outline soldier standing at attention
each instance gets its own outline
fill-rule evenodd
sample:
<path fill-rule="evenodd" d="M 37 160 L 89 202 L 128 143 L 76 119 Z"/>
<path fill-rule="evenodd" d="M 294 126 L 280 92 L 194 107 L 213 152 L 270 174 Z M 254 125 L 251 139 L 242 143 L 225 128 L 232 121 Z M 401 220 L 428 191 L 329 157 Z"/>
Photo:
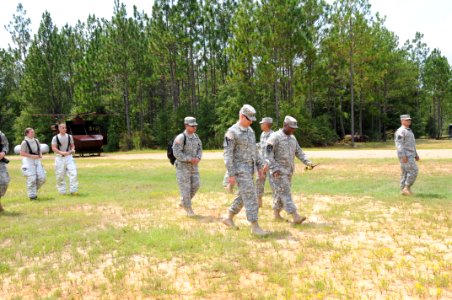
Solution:
<path fill-rule="evenodd" d="M 299 215 L 296 207 L 293 201 L 291 193 L 291 182 L 295 167 L 295 156 L 307 166 L 312 168 L 312 164 L 300 147 L 294 135 L 295 130 L 298 128 L 296 119 L 290 116 L 285 116 L 283 128 L 272 134 L 267 143 L 265 161 L 264 171 L 270 170 L 270 173 L 273 178 L 275 189 L 273 208 L 275 220 L 281 220 L 280 212 L 283 208 L 289 214 L 293 216 L 293 223 L 300 224 L 307 219 Z"/>
<path fill-rule="evenodd" d="M 5 157 L 9 150 L 9 144 L 7 139 L 5 135 L 0 131 L 0 200 L 5 194 L 7 190 L 8 186 L 10 180 L 6 165 L 8 161 Z M 4 211 L 0 201 L 0 212 Z"/>
<path fill-rule="evenodd" d="M 228 211 L 228 217 L 223 219 L 223 223 L 230 227 L 236 228 L 233 219 L 235 215 L 239 213 L 243 206 L 245 206 L 247 219 L 251 224 L 251 230 L 253 234 L 261 236 L 267 235 L 269 232 L 262 230 L 258 223 L 258 205 L 256 191 L 253 176 L 257 167 L 259 176 L 262 177 L 262 164 L 257 151 L 255 134 L 251 127 L 252 122 L 256 120 L 255 115 L 257 111 L 250 105 L 246 104 L 240 109 L 239 116 L 239 121 L 228 129 L 225 135 L 224 146 L 224 159 L 229 177 L 229 184 L 233 184 L 237 182 L 239 192 Z"/>
<path fill-rule="evenodd" d="M 198 165 L 202 157 L 202 145 L 201 141 L 196 133 L 197 127 L 196 119 L 193 117 L 187 117 L 184 119 L 185 131 L 177 136 L 174 140 L 172 148 L 176 161 L 175 163 L 177 180 L 181 196 L 181 201 L 180 206 L 183 207 L 189 217 L 193 217 L 195 214 L 192 209 L 192 200 L 200 186 L 200 179 Z"/>
<path fill-rule="evenodd" d="M 262 161 L 264 161 L 265 151 L 268 139 L 273 132 L 272 127 L 272 118 L 268 117 L 264 117 L 260 122 L 260 126 L 262 131 L 259 143 L 257 144 L 260 157 Z M 256 190 L 258 199 L 258 203 L 259 207 L 262 207 L 263 201 L 263 197 L 266 178 L 269 177 L 269 181 L 272 188 L 274 190 L 272 179 L 267 171 L 262 178 L 257 178 L 256 183 Z"/>
<path fill-rule="evenodd" d="M 401 168 L 401 173 L 400 186 L 402 195 L 411 195 L 412 193 L 410 189 L 414 183 L 417 177 L 418 173 L 418 168 L 416 162 L 420 160 L 416 150 L 416 146 L 414 134 L 410 128 L 411 122 L 410 115 L 400 115 L 401 124 L 402 126 L 396 131 L 394 136 L 395 140 L 395 145 L 397 149 L 397 155 L 400 162 Z"/>
<path fill-rule="evenodd" d="M 70 195 L 76 195 L 78 191 L 77 171 L 74 159 L 71 153 L 75 153 L 75 146 L 74 141 L 72 136 L 66 133 L 67 129 L 65 124 L 59 124 L 58 127 L 59 134 L 55 135 L 51 141 L 52 151 L 56 154 L 55 159 L 55 163 L 56 185 L 57 189 L 60 194 L 66 194 L 66 187 L 65 176 L 67 175 L 69 179 Z"/>
<path fill-rule="evenodd" d="M 42 155 L 39 141 L 35 137 L 35 133 L 33 128 L 26 128 L 24 133 L 25 137 L 21 144 L 20 155 L 24 157 L 22 161 L 22 171 L 23 175 L 27 178 L 27 193 L 30 200 L 37 200 L 37 192 L 41 186 L 45 183 L 46 179 L 46 174 L 41 161 Z"/>

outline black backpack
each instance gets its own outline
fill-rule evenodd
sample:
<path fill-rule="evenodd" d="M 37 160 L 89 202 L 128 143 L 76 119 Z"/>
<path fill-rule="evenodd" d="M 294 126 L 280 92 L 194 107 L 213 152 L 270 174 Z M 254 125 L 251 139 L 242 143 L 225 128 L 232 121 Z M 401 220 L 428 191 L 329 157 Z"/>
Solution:
<path fill-rule="evenodd" d="M 174 142 L 175 138 L 174 138 L 170 140 L 167 145 L 167 156 L 171 164 L 174 165 L 175 161 L 176 161 L 176 157 L 174 156 L 173 149 L 172 147 Z M 185 148 L 186 142 L 186 137 L 184 133 L 184 141 L 183 145 Z"/>

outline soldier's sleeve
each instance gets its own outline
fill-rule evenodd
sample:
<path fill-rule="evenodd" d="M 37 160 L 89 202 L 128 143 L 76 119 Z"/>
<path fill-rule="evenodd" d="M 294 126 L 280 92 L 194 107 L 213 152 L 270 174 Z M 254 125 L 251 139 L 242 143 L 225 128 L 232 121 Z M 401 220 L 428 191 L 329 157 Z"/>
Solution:
<path fill-rule="evenodd" d="M 259 170 L 263 168 L 264 162 L 264 161 L 260 153 L 260 147 L 256 146 L 255 154 L 256 158 L 256 166 L 258 170 L 259 168 Z"/>
<path fill-rule="evenodd" d="M 279 169 L 274 156 L 275 147 L 277 146 L 277 139 L 273 138 L 275 137 L 271 137 L 267 140 L 266 147 L 264 152 L 265 158 L 265 164 L 267 164 L 268 165 L 270 169 L 274 169 L 275 170 Z"/>
<path fill-rule="evenodd" d="M 198 142 L 197 157 L 200 161 L 202 157 L 202 142 L 200 138 L 198 136 Z"/>
<path fill-rule="evenodd" d="M 57 135 L 53 136 L 52 140 L 51 141 L 51 145 L 57 145 L 56 136 Z"/>
<path fill-rule="evenodd" d="M 296 157 L 306 165 L 309 165 L 313 163 L 308 159 L 308 158 L 304 152 L 302 150 L 300 146 L 296 140 L 296 149 L 295 153 Z"/>
<path fill-rule="evenodd" d="M 2 132 L 0 137 L 1 139 L 2 149 L 0 149 L 0 150 L 6 154 L 9 152 L 9 145 L 7 137 L 6 137 Z"/>
<path fill-rule="evenodd" d="M 233 160 L 235 142 L 235 138 L 233 133 L 232 130 L 228 130 L 225 135 L 224 139 L 223 148 L 224 146 L 224 151 L 223 155 L 226 168 L 229 176 L 234 176 L 236 175 L 236 171 L 234 167 Z"/>
<path fill-rule="evenodd" d="M 175 157 L 178 161 L 185 162 L 190 162 L 192 158 L 193 157 L 190 157 L 183 152 L 184 142 L 184 136 L 183 134 L 179 134 L 174 140 L 172 148 L 173 148 L 173 153 Z"/>
<path fill-rule="evenodd" d="M 397 151 L 398 156 L 402 157 L 406 156 L 405 150 L 404 147 L 404 142 L 405 138 L 403 134 L 403 131 L 397 130 L 395 134 L 395 143 Z"/>

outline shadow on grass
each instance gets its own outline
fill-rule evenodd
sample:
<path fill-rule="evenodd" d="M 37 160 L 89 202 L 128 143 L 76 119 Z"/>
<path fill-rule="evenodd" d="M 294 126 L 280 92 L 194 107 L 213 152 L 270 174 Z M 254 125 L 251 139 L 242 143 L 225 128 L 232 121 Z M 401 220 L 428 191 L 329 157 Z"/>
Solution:
<path fill-rule="evenodd" d="M 221 218 L 210 216 L 196 215 L 192 217 L 191 218 L 191 219 L 199 221 L 203 223 L 212 223 L 221 222 Z"/>
<path fill-rule="evenodd" d="M 258 241 L 266 242 L 271 239 L 274 240 L 284 240 L 292 237 L 292 234 L 288 231 L 284 230 L 282 231 L 276 231 L 268 232 L 270 233 L 266 236 L 262 236 L 262 237 L 254 235 L 253 236 L 257 242 Z"/>
<path fill-rule="evenodd" d="M 309 222 L 305 222 L 302 224 L 296 225 L 292 225 L 293 227 L 298 228 L 310 229 L 333 228 L 335 224 L 330 222 L 319 223 Z"/>
<path fill-rule="evenodd" d="M 416 193 L 414 196 L 418 198 L 429 199 L 433 198 L 434 199 L 442 199 L 446 198 L 446 196 L 441 194 L 429 193 Z"/>
<path fill-rule="evenodd" d="M 53 197 L 39 197 L 35 200 L 29 201 L 35 203 L 44 202 L 53 201 L 56 199 Z"/>
<path fill-rule="evenodd" d="M 23 213 L 11 211 L 4 210 L 6 211 L 0 212 L 0 217 L 17 217 L 23 215 Z"/>

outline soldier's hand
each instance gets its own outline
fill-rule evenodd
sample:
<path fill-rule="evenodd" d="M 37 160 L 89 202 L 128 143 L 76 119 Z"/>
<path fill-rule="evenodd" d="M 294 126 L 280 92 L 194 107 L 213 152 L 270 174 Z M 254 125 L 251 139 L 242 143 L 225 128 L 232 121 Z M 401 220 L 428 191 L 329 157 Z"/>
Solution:
<path fill-rule="evenodd" d="M 236 182 L 236 178 L 235 176 L 232 176 L 228 177 L 228 182 L 230 185 L 234 185 Z"/>
<path fill-rule="evenodd" d="M 416 161 L 419 161 L 420 159 L 418 155 L 416 155 L 415 158 Z"/>
<path fill-rule="evenodd" d="M 197 164 L 198 164 L 200 160 L 197 158 L 192 158 L 191 161 L 191 163 L 196 165 Z"/>
<path fill-rule="evenodd" d="M 265 171 L 264 173 L 263 169 L 259 169 L 258 171 L 258 175 L 259 179 L 261 179 L 265 178 Z"/>
<path fill-rule="evenodd" d="M 267 164 L 266 163 L 262 169 L 262 172 L 265 173 L 267 173 L 269 168 Z"/>
<path fill-rule="evenodd" d="M 273 175 L 274 178 L 279 178 L 281 175 L 281 171 L 278 170 L 274 172 Z"/>
<path fill-rule="evenodd" d="M 311 163 L 307 165 L 306 164 L 305 170 L 313 170 L 314 167 L 312 163 Z"/>
<path fill-rule="evenodd" d="M 0 152 L 0 160 L 4 158 L 5 156 L 5 152 Z"/>
<path fill-rule="evenodd" d="M 402 156 L 402 161 L 403 163 L 407 163 L 408 161 L 408 159 L 405 155 L 403 158 Z"/>

